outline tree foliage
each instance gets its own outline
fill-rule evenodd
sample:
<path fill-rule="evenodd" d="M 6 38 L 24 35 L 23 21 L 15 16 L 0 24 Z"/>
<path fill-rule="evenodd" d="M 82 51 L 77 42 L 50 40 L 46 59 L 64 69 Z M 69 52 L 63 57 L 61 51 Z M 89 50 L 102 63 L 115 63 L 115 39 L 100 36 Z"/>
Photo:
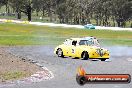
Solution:
<path fill-rule="evenodd" d="M 42 15 L 42 17 L 47 16 L 49 17 L 51 22 L 55 21 L 52 19 L 59 19 L 60 23 L 79 24 L 83 24 L 92 23 L 92 20 L 95 20 L 96 24 L 97 25 L 101 25 L 108 26 L 112 25 L 115 26 L 115 22 L 119 25 L 116 25 L 120 27 L 124 27 L 126 22 L 132 20 L 132 0 L 0 0 L 0 5 L 8 5 L 12 7 L 14 9 L 18 16 L 18 17 L 16 18 L 21 19 L 21 14 L 22 12 L 26 14 L 28 16 L 28 20 L 31 21 L 31 17 L 33 12 L 36 12 L 37 17 L 40 12 Z M 112 22 L 114 24 L 111 24 L 111 20 Z"/>

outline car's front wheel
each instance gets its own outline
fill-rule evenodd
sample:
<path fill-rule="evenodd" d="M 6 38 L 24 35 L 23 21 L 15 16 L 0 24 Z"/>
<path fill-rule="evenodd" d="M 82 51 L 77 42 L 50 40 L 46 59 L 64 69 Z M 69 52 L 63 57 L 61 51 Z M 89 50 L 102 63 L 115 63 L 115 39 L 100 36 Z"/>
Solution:
<path fill-rule="evenodd" d="M 58 57 L 64 57 L 62 49 L 58 48 L 60 49 L 57 49 L 57 53 Z"/>

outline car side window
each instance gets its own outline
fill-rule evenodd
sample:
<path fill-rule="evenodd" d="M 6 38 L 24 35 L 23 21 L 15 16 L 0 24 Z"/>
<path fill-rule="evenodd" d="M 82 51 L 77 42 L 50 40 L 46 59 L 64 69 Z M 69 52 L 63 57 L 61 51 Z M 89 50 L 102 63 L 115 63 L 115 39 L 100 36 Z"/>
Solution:
<path fill-rule="evenodd" d="M 78 41 L 72 41 L 72 45 L 76 46 L 77 42 Z"/>
<path fill-rule="evenodd" d="M 85 40 L 81 40 L 79 43 L 79 45 L 87 45 L 87 41 Z"/>
<path fill-rule="evenodd" d="M 80 45 L 85 45 L 84 41 L 80 41 L 79 44 Z"/>

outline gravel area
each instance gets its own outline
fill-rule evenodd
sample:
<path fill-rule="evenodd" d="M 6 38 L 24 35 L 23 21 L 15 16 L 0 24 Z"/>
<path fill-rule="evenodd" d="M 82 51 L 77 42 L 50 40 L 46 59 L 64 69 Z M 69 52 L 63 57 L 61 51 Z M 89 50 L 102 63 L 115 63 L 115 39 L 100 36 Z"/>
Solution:
<path fill-rule="evenodd" d="M 11 47 L 7 48 L 8 52 L 18 56 L 21 56 L 32 59 L 32 60 L 36 61 L 42 65 L 46 67 L 53 72 L 54 76 L 54 78 L 48 81 L 41 82 L 37 83 L 29 84 L 19 84 L 12 86 L 6 86 L 2 88 L 82 88 L 82 86 L 79 86 L 76 82 L 76 74 L 77 69 L 81 64 L 88 74 L 110 74 L 128 74 L 132 75 L 132 56 L 131 51 L 132 53 L 132 47 L 127 47 L 115 46 L 109 47 L 105 46 L 110 50 L 111 56 L 111 57 L 109 61 L 102 62 L 99 60 L 94 61 L 92 60 L 84 60 L 68 58 L 59 58 L 53 53 L 55 46 L 19 46 L 15 47 Z M 132 83 L 128 84 L 88 84 L 83 86 L 83 88 L 132 88 Z"/>
<path fill-rule="evenodd" d="M 43 69 L 34 64 L 30 63 L 28 62 L 30 61 L 27 61 L 23 58 L 17 57 L 6 51 L 7 47 L 0 47 L 0 83 L 6 82 L 10 80 L 3 79 L 5 78 L 3 77 L 5 73 L 6 74 L 16 72 L 20 73 L 19 72 L 23 73 L 20 77 L 19 79 L 22 78 L 28 77 L 37 72 L 37 71 L 41 71 Z M 17 78 L 14 78 L 9 81 L 16 79 Z"/>

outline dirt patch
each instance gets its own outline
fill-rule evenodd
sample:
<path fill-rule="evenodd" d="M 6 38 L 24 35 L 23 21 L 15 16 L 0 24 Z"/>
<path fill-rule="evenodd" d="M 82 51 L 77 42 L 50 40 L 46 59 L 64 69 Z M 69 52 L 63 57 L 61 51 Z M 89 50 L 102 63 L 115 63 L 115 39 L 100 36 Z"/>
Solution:
<path fill-rule="evenodd" d="M 6 49 L 5 49 L 6 47 L 0 47 L 0 83 L 5 82 L 11 80 L 13 80 L 25 78 L 30 76 L 35 73 L 39 71 L 42 71 L 43 69 L 32 63 L 30 63 L 27 61 L 20 59 L 20 58 L 13 55 L 6 51 Z"/>

